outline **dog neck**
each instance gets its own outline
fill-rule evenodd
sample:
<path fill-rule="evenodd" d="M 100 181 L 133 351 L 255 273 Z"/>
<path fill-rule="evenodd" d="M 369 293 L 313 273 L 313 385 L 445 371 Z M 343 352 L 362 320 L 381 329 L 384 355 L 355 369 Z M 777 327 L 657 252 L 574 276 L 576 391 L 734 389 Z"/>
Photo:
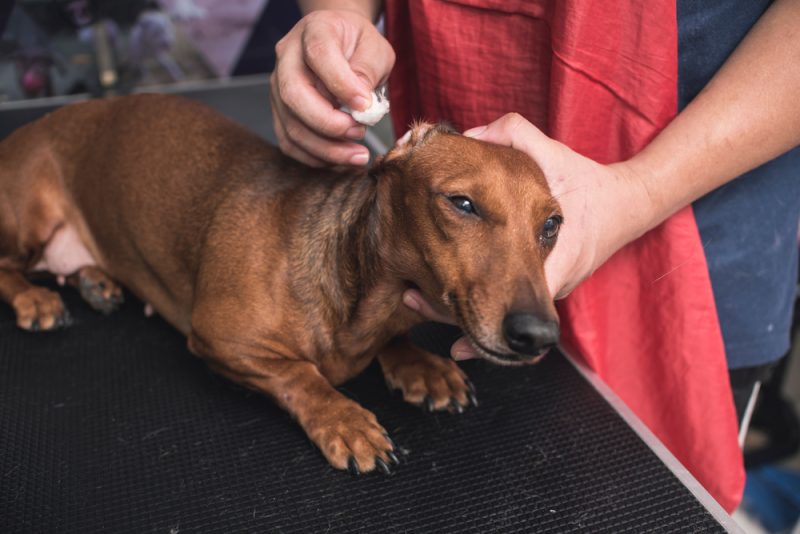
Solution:
<path fill-rule="evenodd" d="M 300 224 L 301 244 L 294 252 L 294 271 L 299 283 L 295 284 L 295 291 L 301 299 L 311 302 L 322 302 L 329 324 L 341 325 L 350 322 L 357 310 L 359 303 L 376 283 L 381 269 L 377 246 L 379 231 L 379 217 L 376 199 L 377 189 L 375 181 L 360 172 L 349 176 L 336 175 L 326 176 L 317 185 L 314 195 L 309 195 Z"/>
<path fill-rule="evenodd" d="M 301 223 L 302 249 L 295 252 L 293 266 L 300 283 L 295 285 L 295 290 L 304 301 L 324 303 L 327 321 L 333 325 L 346 325 L 367 313 L 379 313 L 376 308 L 381 308 L 384 313 L 392 313 L 399 305 L 403 290 L 413 285 L 432 287 L 434 278 L 420 254 L 411 246 L 395 213 L 396 201 L 392 197 L 391 184 L 382 176 L 360 172 L 348 176 L 326 177 L 327 182 L 320 182 L 317 194 L 312 197 L 313 206 L 308 205 Z"/>

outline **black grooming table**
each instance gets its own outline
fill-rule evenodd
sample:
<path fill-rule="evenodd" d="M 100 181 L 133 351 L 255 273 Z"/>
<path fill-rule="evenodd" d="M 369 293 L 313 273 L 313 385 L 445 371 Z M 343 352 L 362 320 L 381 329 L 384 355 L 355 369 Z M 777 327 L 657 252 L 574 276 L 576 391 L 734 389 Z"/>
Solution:
<path fill-rule="evenodd" d="M 504 369 L 478 360 L 463 364 L 477 387 L 480 406 L 460 415 L 425 413 L 389 393 L 375 366 L 341 389 L 373 411 L 407 455 L 392 477 L 374 474 L 356 477 L 332 469 L 291 419 L 269 401 L 216 376 L 186 350 L 184 338 L 157 317 L 145 318 L 142 304 L 129 295 L 122 309 L 107 317 L 92 312 L 69 287 L 61 291 L 76 323 L 67 330 L 50 333 L 27 333 L 16 329 L 10 307 L 0 306 L 0 532 L 80 533 L 97 532 L 300 532 L 616 532 L 724 532 L 726 517 L 717 507 L 705 507 L 562 355 L 550 355 L 538 366 Z M 439 328 L 420 332 L 421 340 L 445 349 L 453 332 Z"/>

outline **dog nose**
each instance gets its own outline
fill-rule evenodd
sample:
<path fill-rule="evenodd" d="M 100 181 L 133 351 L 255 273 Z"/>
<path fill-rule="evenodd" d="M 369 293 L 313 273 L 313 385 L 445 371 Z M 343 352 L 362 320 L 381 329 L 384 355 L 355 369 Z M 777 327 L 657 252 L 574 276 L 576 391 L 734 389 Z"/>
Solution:
<path fill-rule="evenodd" d="M 510 349 L 517 353 L 533 355 L 537 355 L 556 345 L 559 339 L 559 324 L 554 321 L 543 321 L 534 315 L 525 313 L 508 313 L 503 320 L 503 335 Z"/>

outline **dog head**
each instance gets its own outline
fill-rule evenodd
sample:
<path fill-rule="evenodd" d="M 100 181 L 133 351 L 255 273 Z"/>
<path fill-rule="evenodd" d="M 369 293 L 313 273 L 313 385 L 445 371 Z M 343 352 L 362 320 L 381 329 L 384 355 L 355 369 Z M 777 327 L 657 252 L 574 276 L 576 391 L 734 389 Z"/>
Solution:
<path fill-rule="evenodd" d="M 532 361 L 557 343 L 559 335 L 558 317 L 544 277 L 543 262 L 555 245 L 562 220 L 559 205 L 551 195 L 542 172 L 533 160 L 521 151 L 465 137 L 446 127 L 418 123 L 397 144 L 376 167 L 393 221 L 392 227 L 404 235 L 396 241 L 399 259 L 398 270 L 407 274 L 429 299 L 436 299 L 449 309 L 481 356 L 498 363 L 512 364 Z"/>

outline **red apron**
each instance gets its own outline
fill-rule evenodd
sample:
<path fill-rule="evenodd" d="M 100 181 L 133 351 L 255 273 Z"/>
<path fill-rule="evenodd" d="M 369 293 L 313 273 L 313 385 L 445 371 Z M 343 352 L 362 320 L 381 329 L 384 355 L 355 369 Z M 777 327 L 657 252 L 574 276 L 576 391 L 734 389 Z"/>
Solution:
<path fill-rule="evenodd" d="M 490 122 L 508 112 L 517 111 L 554 138 L 596 161 L 607 163 L 624 160 L 643 148 L 677 113 L 677 24 L 674 0 L 588 2 L 577 0 L 494 0 L 406 1 L 387 0 L 386 32 L 397 53 L 397 63 L 390 79 L 392 116 L 399 136 L 414 119 L 446 120 L 461 130 Z M 691 206 L 686 208 L 640 239 L 621 250 L 559 305 L 565 346 L 585 360 L 729 512 L 740 502 L 744 481 L 743 459 L 737 440 L 737 421 L 729 384 L 724 349 L 704 254 Z"/>

